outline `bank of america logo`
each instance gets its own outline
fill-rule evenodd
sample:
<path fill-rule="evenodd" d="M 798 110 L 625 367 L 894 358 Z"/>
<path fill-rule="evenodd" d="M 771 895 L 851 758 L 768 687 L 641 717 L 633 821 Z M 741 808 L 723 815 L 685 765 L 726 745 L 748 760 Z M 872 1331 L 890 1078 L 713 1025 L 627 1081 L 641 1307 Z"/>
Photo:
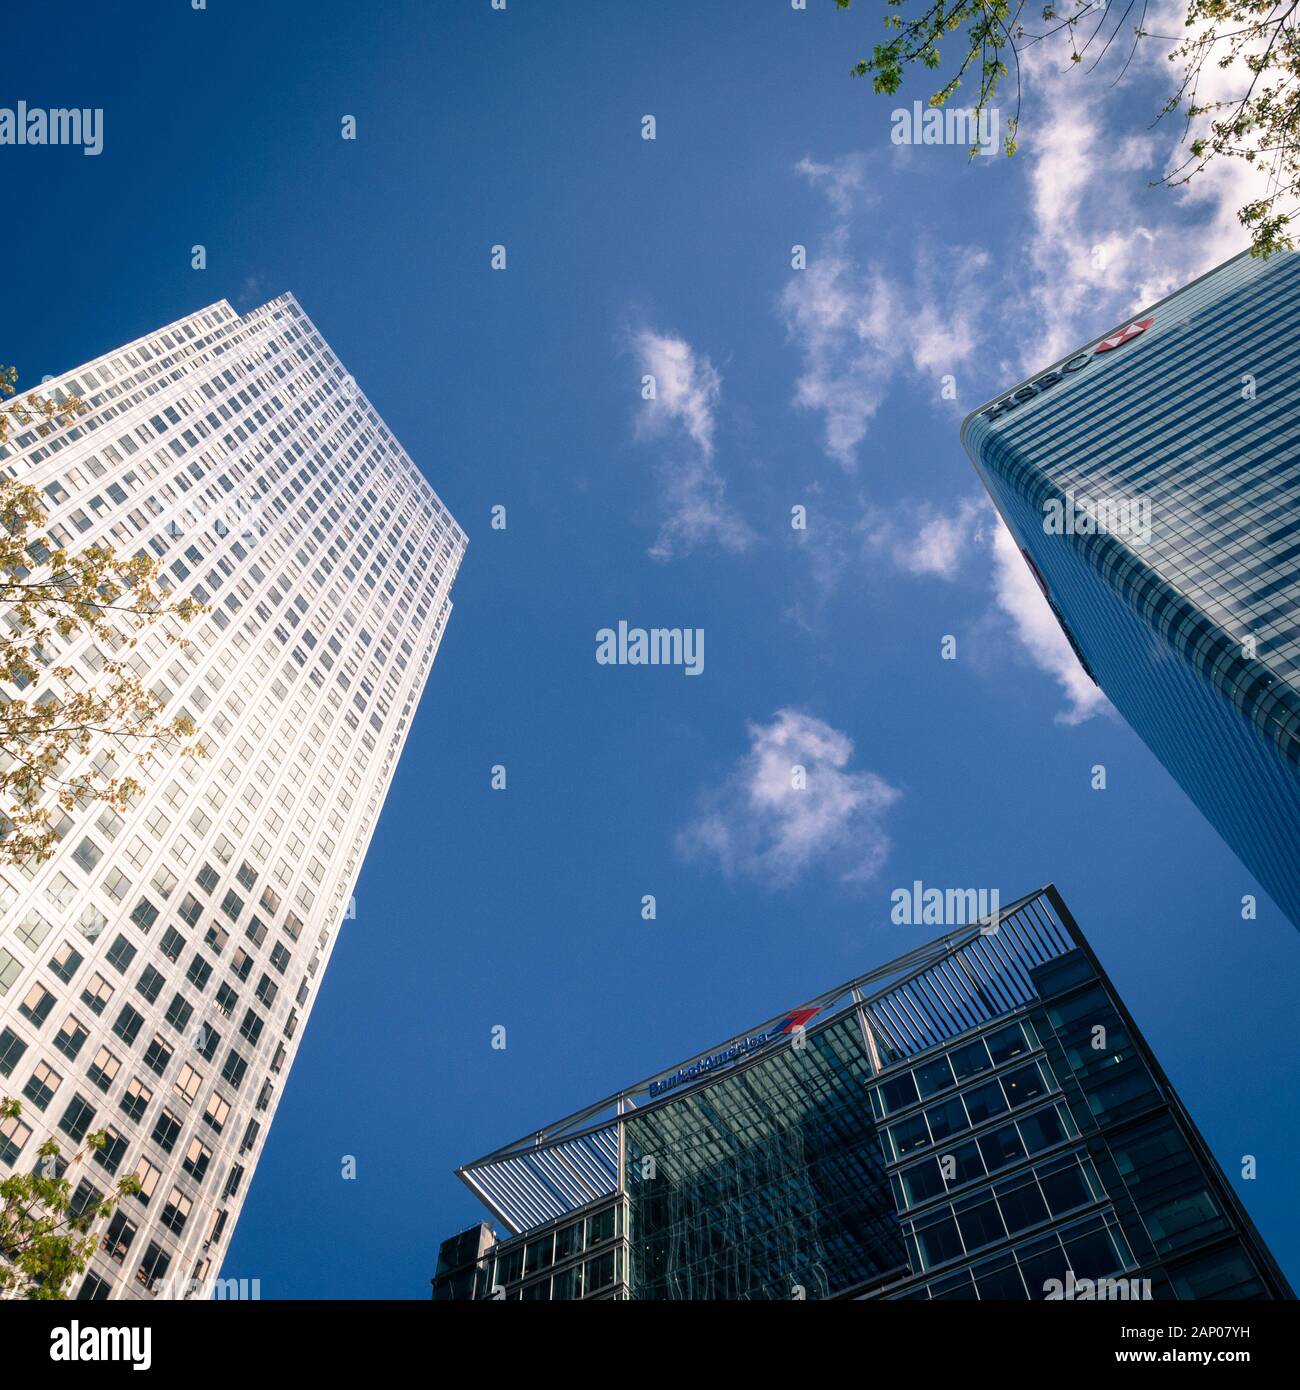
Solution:
<path fill-rule="evenodd" d="M 670 1075 L 651 1082 L 648 1089 L 651 1097 L 655 1097 L 684 1083 L 693 1081 L 762 1048 L 784 1035 L 797 1033 L 820 1010 L 814 1007 L 796 1010 L 764 1032 L 748 1036 L 717 1053 L 700 1059 Z"/>
<path fill-rule="evenodd" d="M 1142 333 L 1154 323 L 1154 317 L 1135 322 L 1120 330 L 1100 342 L 1095 350 L 1095 355 L 1116 349 Z"/>

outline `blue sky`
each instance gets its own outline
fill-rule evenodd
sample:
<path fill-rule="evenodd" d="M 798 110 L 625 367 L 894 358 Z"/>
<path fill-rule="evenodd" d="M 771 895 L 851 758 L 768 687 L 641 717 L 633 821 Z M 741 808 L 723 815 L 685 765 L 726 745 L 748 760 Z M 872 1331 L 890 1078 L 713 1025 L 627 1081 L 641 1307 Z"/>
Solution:
<path fill-rule="evenodd" d="M 29 385 L 224 296 L 242 310 L 291 289 L 471 536 L 451 622 L 249 1196 L 224 1274 L 261 1280 L 264 1297 L 426 1297 L 439 1241 L 481 1214 L 451 1168 L 917 945 L 934 930 L 890 925 L 889 891 L 912 883 L 999 888 L 1005 900 L 1055 880 L 1286 1271 L 1300 1276 L 1294 1185 L 1294 993 L 1300 938 L 1263 897 L 1258 922 L 1240 920 L 1240 895 L 1260 891 L 1145 748 L 1081 676 L 998 531 L 956 433 L 966 410 L 1240 249 L 1241 176 L 1228 170 L 1181 194 L 1154 188 L 1175 132 L 1150 125 L 1169 79 L 1158 56 L 1138 61 L 1120 86 L 1032 54 L 1016 159 L 890 143 L 890 111 L 929 93 L 921 84 L 887 100 L 847 74 L 877 36 L 878 6 L 757 0 L 610 5 L 578 0 L 275 4 L 12 5 L 0 105 L 103 107 L 105 151 L 0 148 L 9 206 L 1 354 Z M 594 633 L 618 623 L 704 628 L 706 671 L 596 665 Z M 799 761 L 813 773 L 806 801 L 765 797 L 774 769 Z M 1258 1178 L 1238 1180 L 1243 1154 L 1257 1156 Z"/>

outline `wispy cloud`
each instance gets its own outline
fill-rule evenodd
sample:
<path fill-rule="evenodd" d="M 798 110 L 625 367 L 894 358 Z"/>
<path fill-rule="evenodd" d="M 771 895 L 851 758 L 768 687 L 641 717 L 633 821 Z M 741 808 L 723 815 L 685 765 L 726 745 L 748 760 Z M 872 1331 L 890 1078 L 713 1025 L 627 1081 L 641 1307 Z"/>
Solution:
<path fill-rule="evenodd" d="M 914 575 L 953 580 L 970 556 L 979 552 L 980 544 L 991 529 L 993 514 L 991 506 L 983 498 L 963 498 L 951 509 L 941 509 L 928 502 L 905 501 L 892 508 L 869 508 L 861 522 L 867 556 L 886 559 L 901 571 Z"/>
<path fill-rule="evenodd" d="M 854 152 L 821 163 L 806 155 L 795 166 L 797 172 L 806 178 L 813 187 L 820 188 L 839 218 L 847 218 L 859 205 L 877 202 L 877 196 L 868 179 L 869 161 L 864 153 Z"/>
<path fill-rule="evenodd" d="M 669 560 L 712 540 L 733 553 L 747 549 L 755 538 L 752 530 L 726 502 L 726 485 L 714 462 L 715 413 L 721 396 L 721 377 L 708 357 L 698 353 L 684 339 L 641 328 L 634 336 L 633 345 L 642 375 L 654 377 L 655 397 L 644 401 L 636 427 L 641 438 L 669 438 L 673 451 L 661 463 L 663 518 L 657 539 L 648 551 L 654 559 Z"/>
<path fill-rule="evenodd" d="M 1056 680 L 1066 697 L 1068 707 L 1056 717 L 1059 723 L 1075 725 L 1110 707 L 1108 699 L 1084 671 L 1007 528 L 999 521 L 993 534 L 994 593 L 997 606 L 1008 619 L 1022 648 L 1033 664 Z"/>
<path fill-rule="evenodd" d="M 901 793 L 871 771 L 850 769 L 855 746 L 847 735 L 814 716 L 789 708 L 778 710 L 769 724 L 747 724 L 750 746 L 722 785 L 704 794 L 697 817 L 678 834 L 678 849 L 690 859 L 717 863 L 725 875 L 747 877 L 771 889 L 787 887 L 812 868 L 822 868 L 848 884 L 863 883 L 877 874 L 891 848 L 883 817 Z M 799 786 L 798 768 L 804 769 L 803 786 Z"/>
<path fill-rule="evenodd" d="M 973 355 L 979 343 L 976 280 L 987 264 L 987 256 L 980 250 L 962 252 L 953 262 L 956 268 L 941 287 L 931 281 L 929 270 L 920 270 L 910 279 L 890 278 L 877 265 L 862 265 L 851 252 L 848 227 L 839 225 L 811 251 L 807 269 L 793 273 L 779 301 L 789 340 L 800 352 L 801 366 L 795 385 L 795 404 L 824 415 L 824 451 L 847 471 L 855 470 L 859 447 L 898 373 L 904 369 L 929 379 L 938 398 L 942 375 L 952 374 Z"/>

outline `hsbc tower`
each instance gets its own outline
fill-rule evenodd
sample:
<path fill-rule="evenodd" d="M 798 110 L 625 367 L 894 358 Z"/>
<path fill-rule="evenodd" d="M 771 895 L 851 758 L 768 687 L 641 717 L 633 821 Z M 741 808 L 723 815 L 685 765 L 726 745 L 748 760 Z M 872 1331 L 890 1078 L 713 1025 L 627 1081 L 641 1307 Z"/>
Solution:
<path fill-rule="evenodd" d="M 1300 928 L 1300 431 L 1300 396 L 1293 366 L 1300 357 L 1300 253 L 1279 253 L 1265 260 L 1242 254 L 969 415 L 961 428 L 964 445 L 1082 665 L 1293 924 Z M 1142 527 L 1116 524 L 1139 515 Z"/>

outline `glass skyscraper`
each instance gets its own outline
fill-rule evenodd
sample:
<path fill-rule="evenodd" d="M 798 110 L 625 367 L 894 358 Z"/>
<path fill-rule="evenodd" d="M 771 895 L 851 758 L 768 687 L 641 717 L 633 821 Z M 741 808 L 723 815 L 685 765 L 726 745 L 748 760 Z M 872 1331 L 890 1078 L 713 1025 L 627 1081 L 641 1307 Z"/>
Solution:
<path fill-rule="evenodd" d="M 1266 260 L 1241 255 L 969 416 L 962 429 L 964 444 L 1084 667 L 1295 925 L 1300 928 L 1300 429 L 1295 363 L 1300 359 L 1300 253 L 1280 253 Z"/>
<path fill-rule="evenodd" d="M 89 1131 L 106 1129 L 109 1142 L 74 1174 L 78 1208 L 134 1172 L 142 1188 L 119 1205 L 74 1296 L 91 1299 L 202 1294 L 220 1267 L 335 942 L 347 917 L 357 876 L 451 609 L 450 592 L 467 539 L 291 295 L 240 315 L 224 300 L 57 378 L 44 392 L 83 398 L 88 410 L 44 438 L 21 432 L 0 450 L 3 473 L 40 490 L 54 541 L 75 550 L 101 542 L 158 557 L 163 585 L 209 610 L 179 629 L 188 646 L 145 634 L 131 658 L 144 683 L 164 699 L 166 718 L 190 714 L 209 753 L 202 759 L 164 757 L 141 775 L 143 790 L 122 814 L 96 804 L 58 819 L 58 849 L 44 864 L 0 868 L 0 1091 L 21 1101 L 22 1117 L 0 1123 L 0 1176 L 34 1165 L 40 1143 L 53 1137 L 69 1155 Z M 92 682 L 107 655 L 85 634 L 48 652 Z M 100 758 L 115 742 L 104 733 L 87 755 Z"/>
<path fill-rule="evenodd" d="M 433 1284 L 434 1299 L 898 1300 L 1289 1299 L 1288 1285 L 1055 889 L 1049 886 L 1003 909 L 995 926 L 959 930 L 462 1168 L 459 1173 L 508 1233 L 480 1224 L 442 1243 Z"/>

